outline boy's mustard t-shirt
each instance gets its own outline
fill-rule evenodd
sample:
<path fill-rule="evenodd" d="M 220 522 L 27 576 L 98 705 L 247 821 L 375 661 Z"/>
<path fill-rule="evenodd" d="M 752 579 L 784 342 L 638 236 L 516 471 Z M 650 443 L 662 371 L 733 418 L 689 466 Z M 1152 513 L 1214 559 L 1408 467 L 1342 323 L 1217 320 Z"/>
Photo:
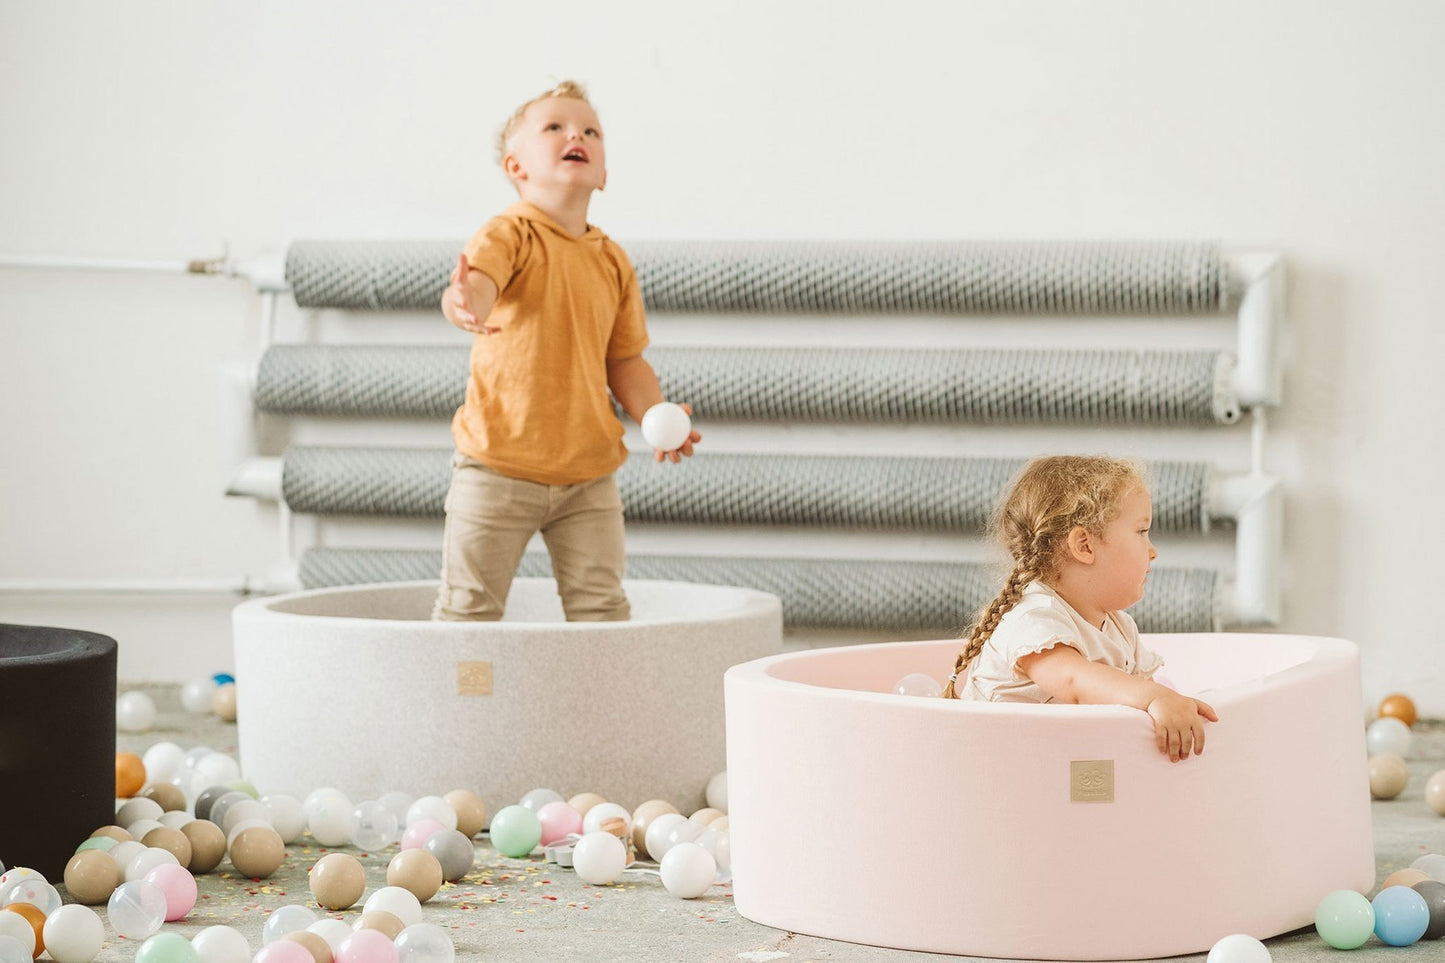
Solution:
<path fill-rule="evenodd" d="M 607 381 L 606 362 L 638 356 L 648 344 L 643 304 L 635 272 L 623 249 L 591 224 L 581 237 L 570 235 L 539 209 L 521 201 L 483 226 L 464 248 L 468 263 L 494 280 L 500 293 L 485 323 L 501 329 L 495 334 L 473 336 L 465 401 L 453 419 L 453 439 L 458 451 L 505 475 L 552 485 L 579 483 L 612 473 L 625 461 L 624 430 L 613 409 Z"/>

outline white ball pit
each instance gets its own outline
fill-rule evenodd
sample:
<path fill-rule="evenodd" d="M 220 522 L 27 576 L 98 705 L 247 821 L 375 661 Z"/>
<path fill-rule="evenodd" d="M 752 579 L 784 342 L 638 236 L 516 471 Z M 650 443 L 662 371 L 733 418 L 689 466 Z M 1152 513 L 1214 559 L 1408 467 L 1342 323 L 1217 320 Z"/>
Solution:
<path fill-rule="evenodd" d="M 541 785 L 569 794 L 591 790 L 630 807 L 654 796 L 696 810 L 710 777 L 725 766 L 722 676 L 727 667 L 781 651 L 781 605 L 775 596 L 747 589 L 673 582 L 626 582 L 634 619 L 626 622 L 565 622 L 552 579 L 516 579 L 501 622 L 430 622 L 436 582 L 412 582 L 318 590 L 246 601 L 233 610 L 239 750 L 243 776 L 265 791 L 303 795 L 323 785 L 341 788 L 357 803 L 395 789 L 417 797 L 462 788 L 479 792 L 492 813 Z"/>

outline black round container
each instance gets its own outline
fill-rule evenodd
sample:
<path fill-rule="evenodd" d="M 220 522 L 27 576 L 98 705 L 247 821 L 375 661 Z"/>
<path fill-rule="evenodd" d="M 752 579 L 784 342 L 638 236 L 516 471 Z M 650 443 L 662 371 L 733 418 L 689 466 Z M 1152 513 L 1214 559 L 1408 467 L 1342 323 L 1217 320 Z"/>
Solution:
<path fill-rule="evenodd" d="M 96 829 L 114 821 L 115 779 L 114 769 L 117 645 L 114 639 L 95 633 L 52 627 L 0 624 L 0 859 L 7 867 L 28 866 L 45 875 L 55 885 L 60 885 L 65 865 L 78 846 Z"/>

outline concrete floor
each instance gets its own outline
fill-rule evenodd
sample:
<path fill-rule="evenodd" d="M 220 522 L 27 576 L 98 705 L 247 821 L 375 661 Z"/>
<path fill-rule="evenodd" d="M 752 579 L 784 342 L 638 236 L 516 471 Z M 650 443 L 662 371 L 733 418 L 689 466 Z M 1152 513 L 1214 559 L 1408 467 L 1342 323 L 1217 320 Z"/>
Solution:
<path fill-rule="evenodd" d="M 610 960 L 673 961 L 789 961 L 831 960 L 885 963 L 963 958 L 855 945 L 784 932 L 753 923 L 737 914 L 729 886 L 717 886 L 704 898 L 683 901 L 667 894 L 656 875 L 630 872 L 618 886 L 594 887 L 539 857 L 511 859 L 499 856 L 482 836 L 477 843 L 477 868 L 460 882 L 448 885 L 423 907 L 426 921 L 445 926 L 453 936 L 458 959 L 579 961 Z M 201 897 L 187 920 L 165 924 L 163 931 L 191 936 L 208 925 L 223 923 L 237 927 L 259 950 L 261 926 L 271 909 L 310 900 L 306 871 L 326 851 L 305 836 L 289 850 L 279 873 L 261 882 L 237 877 L 226 861 L 215 872 L 198 878 Z M 1410 759 L 1411 781 L 1399 799 L 1373 803 L 1378 880 L 1426 852 L 1445 852 L 1445 821 L 1424 805 L 1423 790 L 1429 775 L 1445 766 L 1445 723 L 1420 723 Z M 145 685 L 161 709 L 155 728 L 143 734 L 119 734 L 118 749 L 139 752 L 158 741 L 173 741 L 186 748 L 203 745 L 235 755 L 236 727 L 212 716 L 187 714 L 180 708 L 177 686 Z M 1275 961 L 1339 960 L 1339 956 L 1310 928 L 1267 941 Z M 1372 940 L 1349 958 L 1356 961 L 1445 959 L 1445 942 L 1394 949 Z M 360 857 L 367 870 L 368 893 L 385 883 L 385 867 L 396 850 Z M 134 960 L 138 945 L 112 936 L 97 959 L 103 963 Z M 334 915 L 351 922 L 360 914 L 360 907 Z M 1201 955 L 1177 959 L 1205 960 Z"/>

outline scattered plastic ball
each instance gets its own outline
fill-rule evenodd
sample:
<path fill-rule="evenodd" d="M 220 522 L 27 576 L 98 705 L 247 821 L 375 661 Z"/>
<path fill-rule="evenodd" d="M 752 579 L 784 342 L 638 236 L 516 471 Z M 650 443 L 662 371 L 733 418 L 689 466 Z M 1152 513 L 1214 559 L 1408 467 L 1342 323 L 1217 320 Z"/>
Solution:
<path fill-rule="evenodd" d="M 582 815 L 566 801 L 556 800 L 543 805 L 537 812 L 537 817 L 541 826 L 541 845 L 547 846 L 565 838 L 569 834 L 580 833 L 583 823 Z"/>
<path fill-rule="evenodd" d="M 294 842 L 304 833 L 307 823 L 307 818 L 301 801 L 295 797 L 284 793 L 263 795 L 260 800 L 267 809 L 273 827 L 286 843 Z"/>
<path fill-rule="evenodd" d="M 255 820 L 270 826 L 270 816 L 269 809 L 256 799 L 242 793 L 243 799 L 229 806 L 219 824 L 224 832 L 229 836 L 233 834 L 236 826 L 241 822 Z"/>
<path fill-rule="evenodd" d="M 1382 942 L 1392 946 L 1408 946 L 1420 940 L 1429 925 L 1429 910 L 1425 898 L 1415 890 L 1400 885 L 1380 890 L 1372 902 L 1375 914 L 1375 934 Z"/>
<path fill-rule="evenodd" d="M 396 841 L 399 827 L 395 814 L 387 807 L 378 801 L 369 800 L 358 803 L 353 812 L 355 828 L 350 842 L 363 851 L 383 849 Z"/>
<path fill-rule="evenodd" d="M 71 904 L 59 908 L 47 918 L 43 928 L 43 936 L 47 953 L 58 963 L 89 963 L 99 954 L 105 939 L 104 923 L 96 912 L 83 905 Z"/>
<path fill-rule="evenodd" d="M 1397 718 L 1385 717 L 1372 722 L 1366 730 L 1366 742 L 1369 755 L 1391 754 L 1403 757 L 1407 754 L 1412 740 L 1410 728 Z"/>
<path fill-rule="evenodd" d="M 138 755 L 128 752 L 118 752 L 115 757 L 116 797 L 130 799 L 146 784 L 146 771 L 142 758 Z"/>
<path fill-rule="evenodd" d="M 227 815 L 232 807 L 247 801 L 252 801 L 247 794 L 233 790 L 228 790 L 227 792 L 212 802 L 207 819 L 225 830 L 225 822 Z"/>
<path fill-rule="evenodd" d="M 158 887 L 162 892 L 166 901 L 166 922 L 173 922 L 185 918 L 197 901 L 198 891 L 194 876 L 182 866 L 164 864 L 155 867 L 145 874 L 144 880 Z"/>
<path fill-rule="evenodd" d="M 228 925 L 213 925 L 203 929 L 194 936 L 191 941 L 202 963 L 250 963 L 252 954 L 248 939 L 238 930 Z"/>
<path fill-rule="evenodd" d="M 1321 938 L 1333 948 L 1345 950 L 1354 949 L 1364 944 L 1374 932 L 1375 919 L 1373 906 L 1365 896 L 1352 890 L 1337 890 L 1326 895 L 1318 905 L 1315 917 L 1315 927 Z"/>
<path fill-rule="evenodd" d="M 922 673 L 910 673 L 900 678 L 893 686 L 893 692 L 898 695 L 920 697 L 938 697 L 942 692 L 943 687 L 932 676 Z"/>
<path fill-rule="evenodd" d="M 207 820 L 196 819 L 186 824 L 179 830 L 187 839 L 191 846 L 191 858 L 187 866 L 188 870 L 194 874 L 209 873 L 217 867 L 226 854 L 227 841 L 220 828 Z"/>
<path fill-rule="evenodd" d="M 55 887 L 42 878 L 23 880 L 9 890 L 0 903 L 0 907 L 8 908 L 17 904 L 26 904 L 36 907 L 44 916 L 48 916 L 62 905 L 63 901 Z"/>
<path fill-rule="evenodd" d="M 392 913 L 406 925 L 411 925 L 422 921 L 422 911 L 420 903 L 416 896 L 407 890 L 396 886 L 387 886 L 379 889 L 368 898 L 364 906 L 364 912 L 382 911 Z"/>
<path fill-rule="evenodd" d="M 708 829 L 694 841 L 713 856 L 717 867 L 716 882 L 728 882 L 731 878 L 730 834 L 725 830 L 718 830 Z"/>
<path fill-rule="evenodd" d="M 279 835 L 272 829 L 264 827 L 253 827 L 240 832 L 232 842 L 230 849 L 231 863 L 241 875 L 257 879 L 267 878 L 277 870 L 285 858 L 285 847 Z"/>
<path fill-rule="evenodd" d="M 209 675 L 188 680 L 182 685 L 180 695 L 182 705 L 188 711 L 194 713 L 211 713 L 211 702 L 214 691 L 217 687 L 216 683 Z"/>
<path fill-rule="evenodd" d="M 147 939 L 140 947 L 135 957 L 135 963 L 199 963 L 200 959 L 199 955 L 191 942 L 183 936 L 175 933 L 161 933 Z"/>
<path fill-rule="evenodd" d="M 116 728 L 124 732 L 137 733 L 148 731 L 155 722 L 157 710 L 153 699 L 147 693 L 132 690 L 120 694 L 116 701 Z"/>
<path fill-rule="evenodd" d="M 355 829 L 355 806 L 345 794 L 335 789 L 322 789 L 310 794 L 303 805 L 309 830 L 318 843 L 324 846 L 340 846 L 349 842 Z"/>
<path fill-rule="evenodd" d="M 289 933 L 305 929 L 319 920 L 317 914 L 305 906 L 298 904 L 288 904 L 277 908 L 267 918 L 262 928 L 262 945 L 269 945 Z"/>
<path fill-rule="evenodd" d="M 401 836 L 399 845 L 402 850 L 421 848 L 426 841 L 435 833 L 445 830 L 445 826 L 437 821 L 429 819 L 422 819 L 409 824 Z"/>
<path fill-rule="evenodd" d="M 362 929 L 356 931 L 337 948 L 334 959 L 335 963 L 396 963 L 399 959 L 399 952 L 392 938 L 376 930 L 370 929 Z"/>
<path fill-rule="evenodd" d="M 378 798 L 378 802 L 386 806 L 397 816 L 399 827 L 404 828 L 406 821 L 406 814 L 414 798 L 400 791 L 389 791 Z"/>
<path fill-rule="evenodd" d="M 513 858 L 519 858 L 527 855 L 539 844 L 541 837 L 541 825 L 533 811 L 521 805 L 512 805 L 503 808 L 493 817 L 490 828 L 490 839 L 495 849 L 504 855 Z"/>
<path fill-rule="evenodd" d="M 26 903 L 12 911 L 0 909 L 0 919 L 3 923 L 0 933 L 4 933 L 27 947 L 27 954 L 31 957 L 37 957 L 44 952 L 43 929 L 45 918 L 36 908 Z"/>
<path fill-rule="evenodd" d="M 425 820 L 435 821 L 445 828 L 453 829 L 457 828 L 457 814 L 452 805 L 440 796 L 428 795 L 416 799 L 408 808 L 404 824 L 408 827 Z"/>
<path fill-rule="evenodd" d="M 1245 934 L 1233 934 L 1224 937 L 1214 944 L 1207 957 L 1206 963 L 1270 963 L 1272 956 L 1262 942 Z"/>
<path fill-rule="evenodd" d="M 453 963 L 455 956 L 455 948 L 448 933 L 440 926 L 430 923 L 418 923 L 406 927 L 394 940 L 400 963 Z"/>
<path fill-rule="evenodd" d="M 548 803 L 556 801 L 562 801 L 563 797 L 555 791 L 547 788 L 537 788 L 525 793 L 520 802 L 521 806 L 535 813 Z"/>
<path fill-rule="evenodd" d="M 301 946 L 310 954 L 313 963 L 331 963 L 334 953 L 327 941 L 321 936 L 313 932 L 309 929 L 297 931 L 286 934 L 278 943 L 291 942 Z"/>
<path fill-rule="evenodd" d="M 1434 773 L 1427 782 L 1425 789 L 1425 799 L 1428 806 L 1439 815 L 1445 816 L 1445 768 Z"/>
<path fill-rule="evenodd" d="M 0 963 L 31 963 L 33 956 L 33 947 L 28 948 L 25 942 L 11 935 L 0 933 Z"/>
<path fill-rule="evenodd" d="M 388 864 L 386 875 L 386 884 L 407 889 L 421 902 L 425 902 L 434 896 L 445 880 L 443 868 L 440 862 L 435 856 L 423 849 L 408 849 L 397 853 Z"/>
<path fill-rule="evenodd" d="M 188 867 L 192 857 L 192 847 L 186 835 L 179 830 L 160 825 L 147 831 L 141 840 L 146 847 L 161 849 L 171 853 L 179 866 Z"/>
<path fill-rule="evenodd" d="M 315 963 L 314 958 L 310 950 L 298 943 L 282 938 L 264 946 L 254 957 L 254 963 Z"/>
<path fill-rule="evenodd" d="M 715 819 L 723 816 L 726 814 L 711 807 L 705 807 L 695 811 L 688 817 L 690 821 L 698 823 L 706 828 Z"/>
<path fill-rule="evenodd" d="M 314 863 L 307 875 L 311 893 L 319 905 L 329 910 L 343 910 L 354 906 L 360 899 L 366 884 L 365 871 L 361 863 L 353 856 L 343 853 L 330 853 Z"/>
<path fill-rule="evenodd" d="M 378 931 L 393 940 L 403 931 L 406 925 L 396 914 L 383 910 L 372 910 L 363 912 L 351 927 L 353 931 L 367 929 Z"/>
<path fill-rule="evenodd" d="M 606 802 L 605 798 L 594 792 L 585 792 L 574 795 L 567 800 L 568 804 L 578 811 L 585 818 L 589 811 L 596 806 Z"/>
<path fill-rule="evenodd" d="M 128 939 L 143 940 L 156 933 L 164 921 L 167 907 L 164 893 L 155 885 L 140 879 L 122 883 L 110 897 L 107 906 L 107 917 L 111 926 L 118 935 Z"/>
<path fill-rule="evenodd" d="M 626 844 L 619 838 L 611 833 L 599 830 L 587 833 L 577 842 L 573 852 L 573 866 L 579 877 L 589 884 L 604 885 L 616 882 L 626 868 L 627 856 Z"/>
<path fill-rule="evenodd" d="M 1410 868 L 1422 870 L 1428 874 L 1435 881 L 1445 882 L 1445 855 L 1430 853 L 1419 857 L 1411 863 Z"/>
<path fill-rule="evenodd" d="M 1436 940 L 1445 935 L 1445 883 L 1433 880 L 1427 880 L 1413 884 L 1412 888 L 1426 900 L 1429 919 L 1426 931 L 1422 936 L 1422 940 Z"/>
<path fill-rule="evenodd" d="M 728 812 L 728 798 L 727 773 L 725 769 L 711 776 L 706 788 L 705 795 L 707 805 L 723 812 Z"/>
<path fill-rule="evenodd" d="M 708 852 L 695 843 L 683 842 L 669 849 L 662 859 L 660 866 L 661 879 L 666 890 L 674 896 L 685 899 L 695 898 L 704 894 L 715 880 L 717 869 L 714 859 Z"/>
<path fill-rule="evenodd" d="M 233 785 L 239 782 L 240 769 L 238 761 L 227 753 L 211 752 L 198 760 L 193 769 L 207 777 L 210 785 L 223 786 L 229 792 L 240 792 L 254 799 L 253 793 L 235 789 Z M 212 816 L 213 822 L 217 818 Z"/>
<path fill-rule="evenodd" d="M 643 849 L 650 858 L 659 862 L 663 859 L 668 848 L 668 838 L 674 827 L 690 822 L 679 813 L 662 813 L 653 820 L 646 830 Z"/>
<path fill-rule="evenodd" d="M 1391 886 L 1400 886 L 1413 887 L 1416 883 L 1430 880 L 1430 875 L 1422 870 L 1407 868 L 1394 871 L 1387 876 L 1380 884 L 1381 889 L 1387 888 Z"/>
<path fill-rule="evenodd" d="M 480 796 L 471 791 L 458 789 L 446 793 L 443 798 L 453 809 L 457 816 L 456 829 L 470 838 L 475 836 L 486 827 L 488 812 L 485 804 Z"/>
<path fill-rule="evenodd" d="M 456 829 L 442 829 L 432 834 L 423 845 L 423 850 L 432 854 L 441 866 L 445 879 L 449 881 L 457 881 L 471 872 L 475 862 L 475 850 L 471 839 Z"/>
<path fill-rule="evenodd" d="M 68 861 L 64 870 L 63 883 L 75 902 L 86 905 L 96 905 L 106 902 L 122 880 L 121 871 L 105 850 L 95 848 L 79 851 Z"/>
<path fill-rule="evenodd" d="M 1380 704 L 1377 711 L 1378 716 L 1382 718 L 1389 717 L 1398 719 L 1408 727 L 1413 727 L 1417 719 L 1417 712 L 1415 704 L 1409 697 L 1399 693 L 1395 693 L 1385 697 Z"/>
<path fill-rule="evenodd" d="M 237 718 L 237 702 L 236 687 L 234 683 L 225 683 L 217 687 L 212 694 L 211 709 L 217 717 L 226 722 L 235 722 Z"/>
<path fill-rule="evenodd" d="M 584 816 L 582 830 L 583 834 L 605 830 L 610 832 L 617 827 L 622 831 L 613 835 L 628 836 L 631 831 L 631 813 L 624 807 L 616 803 L 604 802 L 590 808 Z M 620 827 L 615 823 L 611 823 L 612 820 L 620 820 Z"/>
<path fill-rule="evenodd" d="M 307 931 L 321 936 L 330 948 L 333 954 L 340 943 L 350 936 L 353 931 L 352 927 L 343 921 L 330 917 L 326 917 L 307 927 Z"/>
<path fill-rule="evenodd" d="M 144 847 L 140 852 L 136 854 L 127 862 L 124 873 L 127 881 L 141 880 L 153 869 L 165 864 L 179 865 L 179 862 L 173 854 L 167 850 L 153 847 Z"/>
<path fill-rule="evenodd" d="M 145 750 L 142 759 L 145 770 L 153 783 L 169 783 L 180 772 L 184 759 L 184 750 L 174 742 L 163 741 L 154 744 Z"/>
<path fill-rule="evenodd" d="M 117 844 L 109 850 L 108 854 L 116 864 L 122 875 L 123 881 L 126 866 L 132 858 L 146 848 L 140 841 L 128 840 Z"/>
<path fill-rule="evenodd" d="M 147 772 L 150 782 L 138 793 L 138 797 L 150 799 L 160 805 L 164 812 L 178 812 L 186 809 L 186 798 L 184 793 L 180 788 L 168 781 L 162 781 L 158 782 L 147 765 Z M 191 818 L 187 813 L 187 818 Z"/>
<path fill-rule="evenodd" d="M 1370 791 L 1373 798 L 1383 800 L 1393 799 L 1401 793 L 1408 783 L 1409 773 L 1406 763 L 1400 756 L 1389 753 L 1381 753 L 1370 757 L 1368 761 L 1368 774 Z"/>

